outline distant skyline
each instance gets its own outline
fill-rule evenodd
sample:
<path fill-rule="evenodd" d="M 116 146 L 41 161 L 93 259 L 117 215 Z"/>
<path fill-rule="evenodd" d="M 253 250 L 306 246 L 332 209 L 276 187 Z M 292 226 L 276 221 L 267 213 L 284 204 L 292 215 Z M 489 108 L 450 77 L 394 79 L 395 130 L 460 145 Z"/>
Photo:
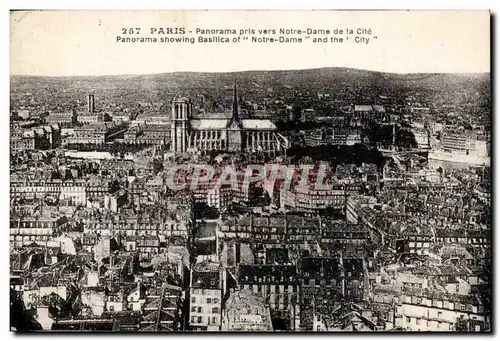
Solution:
<path fill-rule="evenodd" d="M 234 71 L 175 71 L 129 74 L 113 74 L 91 75 L 68 75 L 60 76 L 40 75 L 18 74 L 11 74 L 10 77 L 44 77 L 55 78 L 88 77 L 128 77 L 151 76 L 166 74 L 185 73 L 196 73 L 219 74 L 235 73 L 256 72 L 276 72 L 299 71 L 303 71 L 323 69 L 347 69 L 355 71 L 362 71 L 386 74 L 401 75 L 401 76 L 408 75 L 416 75 L 420 74 L 429 75 L 436 74 L 465 76 L 470 75 L 489 75 L 491 71 L 477 72 L 418 72 L 410 73 L 390 72 L 375 70 L 365 69 L 350 67 L 342 67 L 328 66 L 326 67 L 317 67 L 305 69 L 280 69 L 266 70 L 262 69 Z"/>
<path fill-rule="evenodd" d="M 358 12 L 336 11 L 151 11 L 44 11 L 26 12 L 11 12 L 11 34 L 10 55 L 11 75 L 44 76 L 83 76 L 142 75 L 181 72 L 232 72 L 298 70 L 331 67 L 348 68 L 398 74 L 419 73 L 490 73 L 490 13 L 486 11 L 362 11 Z M 116 36 L 120 34 L 122 27 L 141 27 L 145 32 L 149 27 L 224 28 L 312 28 L 321 29 L 370 28 L 378 38 L 367 44 L 344 43 L 261 44 L 242 43 L 238 44 L 181 44 L 115 43 Z"/>

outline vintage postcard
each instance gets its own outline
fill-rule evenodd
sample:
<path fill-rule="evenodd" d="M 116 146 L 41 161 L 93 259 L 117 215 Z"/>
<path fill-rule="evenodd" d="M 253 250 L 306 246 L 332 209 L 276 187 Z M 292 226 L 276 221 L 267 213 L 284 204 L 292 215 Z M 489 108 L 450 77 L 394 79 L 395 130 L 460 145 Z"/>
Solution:
<path fill-rule="evenodd" d="M 491 84 L 490 65 L 490 11 L 214 11 L 59 11 L 10 11 L 10 330 L 20 332 L 243 332 L 492 332 Z"/>

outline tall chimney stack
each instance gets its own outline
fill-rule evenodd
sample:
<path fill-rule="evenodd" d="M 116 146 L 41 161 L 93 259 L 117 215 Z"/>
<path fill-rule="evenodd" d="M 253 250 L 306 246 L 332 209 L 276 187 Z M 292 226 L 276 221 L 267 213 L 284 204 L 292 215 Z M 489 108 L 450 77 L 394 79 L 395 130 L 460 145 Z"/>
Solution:
<path fill-rule="evenodd" d="M 94 98 L 94 94 L 89 94 L 88 97 L 88 112 L 90 113 L 94 113 L 95 111 L 95 105 Z"/>

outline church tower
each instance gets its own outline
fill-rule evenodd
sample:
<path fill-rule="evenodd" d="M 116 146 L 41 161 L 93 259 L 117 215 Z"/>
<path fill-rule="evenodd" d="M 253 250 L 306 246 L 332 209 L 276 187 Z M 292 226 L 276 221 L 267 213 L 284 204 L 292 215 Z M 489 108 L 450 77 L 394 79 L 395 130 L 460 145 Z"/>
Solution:
<path fill-rule="evenodd" d="M 243 140 L 242 135 L 242 123 L 238 111 L 238 99 L 237 94 L 236 83 L 235 81 L 233 92 L 233 99 L 232 116 L 229 122 L 227 127 L 227 131 L 228 151 L 231 152 L 242 152 L 242 144 Z"/>
<path fill-rule="evenodd" d="M 187 149 L 188 126 L 189 120 L 191 116 L 192 104 L 190 100 L 184 98 L 173 100 L 171 115 L 172 113 L 171 122 L 171 152 L 185 152 Z"/>

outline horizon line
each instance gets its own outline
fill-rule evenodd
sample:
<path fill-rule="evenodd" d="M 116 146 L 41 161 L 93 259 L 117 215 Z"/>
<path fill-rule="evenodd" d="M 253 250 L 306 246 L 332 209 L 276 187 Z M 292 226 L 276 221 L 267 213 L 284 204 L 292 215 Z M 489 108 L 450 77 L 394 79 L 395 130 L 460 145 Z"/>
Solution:
<path fill-rule="evenodd" d="M 258 69 L 250 70 L 228 71 L 171 71 L 148 73 L 150 72 L 142 73 L 107 74 L 102 74 L 98 75 L 94 74 L 80 75 L 45 75 L 23 74 L 10 74 L 9 77 L 42 77 L 59 78 L 82 77 L 96 77 L 141 76 L 150 76 L 166 74 L 185 73 L 197 73 L 220 74 L 242 73 L 257 72 L 273 72 L 296 71 L 302 71 L 326 69 L 342 69 L 360 71 L 364 71 L 376 73 L 396 75 L 415 75 L 419 74 L 432 75 L 470 75 L 491 74 L 491 71 L 475 71 L 453 72 L 430 72 L 426 71 L 420 72 L 392 72 L 370 69 L 357 68 L 353 67 L 335 66 L 326 66 L 322 67 L 305 68 L 287 69 Z"/>

